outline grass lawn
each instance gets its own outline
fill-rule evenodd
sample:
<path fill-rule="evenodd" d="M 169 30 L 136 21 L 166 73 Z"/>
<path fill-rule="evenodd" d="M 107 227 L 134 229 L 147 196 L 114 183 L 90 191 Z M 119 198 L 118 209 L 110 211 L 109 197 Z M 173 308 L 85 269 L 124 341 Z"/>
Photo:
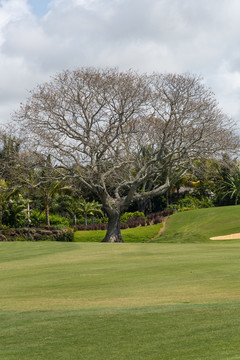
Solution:
<path fill-rule="evenodd" d="M 227 360 L 240 359 L 240 292 L 239 288 L 240 268 L 240 241 L 212 242 L 200 244 L 155 244 L 151 243 L 124 244 L 74 243 L 41 242 L 37 243 L 26 242 L 0 243 L 0 360 L 7 360 L 123 360 L 186 360 L 190 359 Z"/>
<path fill-rule="evenodd" d="M 177 213 L 169 217 L 166 228 L 163 234 L 154 241 L 157 242 L 171 242 L 175 243 L 198 242 L 210 242 L 209 238 L 214 236 L 227 235 L 235 233 L 240 233 L 240 206 L 229 206 L 227 207 L 222 207 L 194 210 Z"/>
<path fill-rule="evenodd" d="M 121 230 L 121 232 L 124 242 L 148 242 L 158 234 L 160 230 L 163 226 L 162 222 L 161 224 L 156 224 L 156 225 L 134 228 Z M 74 236 L 74 241 L 81 242 L 101 242 L 105 236 L 106 232 L 106 231 L 101 230 L 98 230 L 94 231 L 77 231 Z"/>

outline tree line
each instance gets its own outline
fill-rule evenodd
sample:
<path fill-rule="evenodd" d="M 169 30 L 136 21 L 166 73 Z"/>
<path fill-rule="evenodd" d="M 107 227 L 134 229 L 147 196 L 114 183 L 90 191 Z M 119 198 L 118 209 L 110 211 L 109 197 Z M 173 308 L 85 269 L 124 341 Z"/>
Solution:
<path fill-rule="evenodd" d="M 108 216 L 108 229 L 103 242 L 121 242 L 120 221 L 121 214 L 132 207 L 150 204 L 164 196 L 168 203 L 172 201 L 173 196 L 181 197 L 183 187 L 195 188 L 192 183 L 199 181 L 206 187 L 204 176 L 209 166 L 228 173 L 224 179 L 222 186 L 228 186 L 229 190 L 225 192 L 225 200 L 236 198 L 235 184 L 233 166 L 234 158 L 239 150 L 239 139 L 233 122 L 219 107 L 214 95 L 203 83 L 202 78 L 189 74 L 142 74 L 132 71 L 121 72 L 116 69 L 81 68 L 73 71 L 64 71 L 53 76 L 49 82 L 39 85 L 31 91 L 27 100 L 13 116 L 16 129 L 8 144 L 3 142 L 1 159 L 2 163 L 2 178 L 10 189 L 23 189 L 29 195 L 35 188 L 43 193 L 47 214 L 51 196 L 58 191 L 70 191 L 92 201 L 97 201 L 102 204 L 102 211 Z M 228 158 L 229 164 L 220 165 L 224 156 Z"/>

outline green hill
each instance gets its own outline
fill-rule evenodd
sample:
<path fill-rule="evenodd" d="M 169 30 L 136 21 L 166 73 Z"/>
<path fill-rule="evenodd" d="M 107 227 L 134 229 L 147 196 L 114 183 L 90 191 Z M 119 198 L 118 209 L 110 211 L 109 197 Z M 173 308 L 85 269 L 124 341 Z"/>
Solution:
<path fill-rule="evenodd" d="M 201 209 L 177 213 L 171 216 L 168 220 L 166 229 L 162 235 L 156 238 L 154 242 L 188 243 L 199 242 L 209 242 L 211 237 L 231 234 L 240 232 L 240 206 L 228 206 L 226 207 L 222 207 Z"/>

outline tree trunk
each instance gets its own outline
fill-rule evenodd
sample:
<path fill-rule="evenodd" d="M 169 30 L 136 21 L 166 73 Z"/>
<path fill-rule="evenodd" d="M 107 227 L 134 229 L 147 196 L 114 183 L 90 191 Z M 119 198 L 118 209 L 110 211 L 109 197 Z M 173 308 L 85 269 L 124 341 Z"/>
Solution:
<path fill-rule="evenodd" d="M 46 222 L 47 226 L 50 226 L 50 221 L 49 206 L 50 200 L 48 196 L 46 194 L 46 199 L 45 197 L 46 202 L 45 206 L 46 216 Z"/>
<path fill-rule="evenodd" d="M 74 224 L 76 227 L 77 223 L 77 218 L 75 213 L 74 215 Z"/>
<path fill-rule="evenodd" d="M 166 194 L 166 208 L 170 207 L 169 206 L 169 192 L 167 189 Z"/>
<path fill-rule="evenodd" d="M 2 225 L 3 211 L 3 206 L 1 203 L 0 208 L 0 225 Z"/>
<path fill-rule="evenodd" d="M 30 204 L 28 201 L 27 206 L 27 225 L 29 226 L 31 224 L 30 213 Z"/>
<path fill-rule="evenodd" d="M 102 242 L 115 243 L 122 243 L 123 241 L 120 230 L 120 213 L 116 212 L 112 212 L 111 214 L 108 214 L 108 226 L 106 235 Z"/>
<path fill-rule="evenodd" d="M 88 225 L 87 216 L 86 214 L 85 216 L 85 226 L 87 226 Z"/>

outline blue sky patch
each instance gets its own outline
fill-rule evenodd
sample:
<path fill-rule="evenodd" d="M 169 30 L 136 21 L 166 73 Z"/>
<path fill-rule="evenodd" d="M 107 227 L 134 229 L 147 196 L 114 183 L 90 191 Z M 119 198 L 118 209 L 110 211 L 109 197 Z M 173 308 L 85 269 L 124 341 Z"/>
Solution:
<path fill-rule="evenodd" d="M 50 2 L 50 0 L 28 0 L 28 2 L 32 9 L 32 11 L 35 15 L 39 17 L 43 17 L 48 11 L 49 10 L 48 5 Z"/>

